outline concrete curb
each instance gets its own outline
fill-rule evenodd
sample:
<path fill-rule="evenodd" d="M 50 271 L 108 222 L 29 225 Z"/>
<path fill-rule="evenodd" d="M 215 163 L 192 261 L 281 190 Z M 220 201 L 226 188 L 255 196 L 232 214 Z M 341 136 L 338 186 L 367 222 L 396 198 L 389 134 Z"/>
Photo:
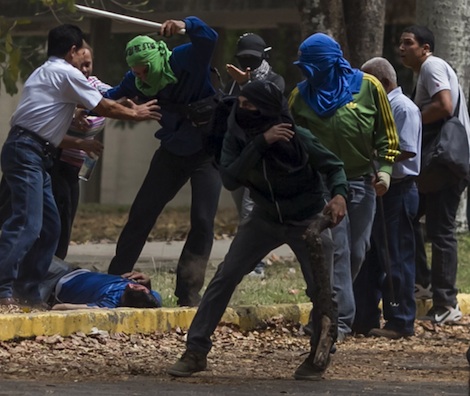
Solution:
<path fill-rule="evenodd" d="M 142 309 L 119 308 L 117 309 L 97 309 L 70 311 L 54 311 L 34 313 L 8 314 L 0 315 L 0 340 L 3 341 L 40 336 L 49 336 L 56 335 L 67 336 L 77 332 L 90 333 L 98 331 L 106 331 L 112 333 L 120 333 L 133 334 L 138 333 L 147 334 L 155 332 L 166 332 L 178 327 L 182 329 L 188 329 L 197 308 L 176 308 Z M 284 304 L 265 306 L 244 306 L 227 309 L 221 322 L 238 325 L 242 331 L 248 331 L 260 327 L 268 320 L 275 317 L 282 317 L 287 321 L 305 324 L 308 320 L 311 304 L 307 303 L 300 304 Z M 459 294 L 458 299 L 462 314 L 470 314 L 470 294 Z M 431 306 L 431 301 L 425 301 L 419 300 L 417 304 L 417 317 L 424 315 Z"/>

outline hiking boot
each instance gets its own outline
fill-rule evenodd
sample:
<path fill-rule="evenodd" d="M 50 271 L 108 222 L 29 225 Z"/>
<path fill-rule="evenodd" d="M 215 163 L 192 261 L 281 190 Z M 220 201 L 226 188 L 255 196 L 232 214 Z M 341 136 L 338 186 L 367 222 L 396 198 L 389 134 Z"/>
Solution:
<path fill-rule="evenodd" d="M 381 337 L 391 339 L 398 339 L 411 336 L 414 334 L 409 334 L 400 332 L 395 330 L 383 328 L 375 328 L 370 330 L 368 334 L 369 337 Z"/>
<path fill-rule="evenodd" d="M 186 350 L 180 359 L 167 370 L 167 373 L 173 376 L 178 377 L 188 377 L 197 372 L 204 371 L 207 366 L 207 355 L 203 353 L 189 350 Z"/>
<path fill-rule="evenodd" d="M 294 374 L 294 379 L 299 380 L 317 381 L 321 380 L 326 368 L 321 368 L 317 366 L 314 362 L 314 354 L 310 353 L 308 357 L 304 361 L 296 370 Z"/>
<path fill-rule="evenodd" d="M 420 320 L 429 320 L 435 324 L 441 325 L 447 323 L 451 324 L 460 321 L 462 318 L 462 314 L 457 303 L 455 307 L 449 306 L 433 306 L 424 317 L 417 318 Z"/>
<path fill-rule="evenodd" d="M 7 297 L 3 298 L 0 298 L 0 305 L 3 306 L 19 306 L 19 303 L 17 299 L 12 297 Z"/>
<path fill-rule="evenodd" d="M 423 286 L 419 284 L 415 284 L 414 293 L 415 299 L 420 299 L 425 300 L 432 299 L 433 294 L 431 290 L 431 286 L 430 284 L 426 287 Z"/>

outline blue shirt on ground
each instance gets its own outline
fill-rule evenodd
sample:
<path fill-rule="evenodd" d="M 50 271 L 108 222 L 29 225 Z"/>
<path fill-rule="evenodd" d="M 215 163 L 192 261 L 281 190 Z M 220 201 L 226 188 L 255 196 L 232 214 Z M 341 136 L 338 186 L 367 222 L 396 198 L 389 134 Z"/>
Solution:
<path fill-rule="evenodd" d="M 75 304 L 85 304 L 91 307 L 116 308 L 121 306 L 121 298 L 126 288 L 129 283 L 136 283 L 133 281 L 120 276 L 80 270 L 82 271 L 76 276 L 71 277 L 71 279 L 62 284 L 59 294 L 56 296 L 58 301 Z M 161 306 L 162 300 L 160 294 L 154 291 L 150 291 L 157 300 Z"/>

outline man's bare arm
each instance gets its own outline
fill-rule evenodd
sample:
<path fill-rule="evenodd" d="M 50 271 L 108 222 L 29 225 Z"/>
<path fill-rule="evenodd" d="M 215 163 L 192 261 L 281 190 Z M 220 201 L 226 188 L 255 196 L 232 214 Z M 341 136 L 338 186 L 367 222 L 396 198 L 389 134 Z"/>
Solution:
<path fill-rule="evenodd" d="M 118 119 L 138 121 L 151 120 L 155 120 L 159 121 L 161 119 L 161 115 L 158 111 L 160 110 L 160 106 L 157 105 L 157 100 L 155 99 L 142 104 L 129 107 L 124 106 L 110 99 L 103 98 L 92 111 L 101 116 Z"/>

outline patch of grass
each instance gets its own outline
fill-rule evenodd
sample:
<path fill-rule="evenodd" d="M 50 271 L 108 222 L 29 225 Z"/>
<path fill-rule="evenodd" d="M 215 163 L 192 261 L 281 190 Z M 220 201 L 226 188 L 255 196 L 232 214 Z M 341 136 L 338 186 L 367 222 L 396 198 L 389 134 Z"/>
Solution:
<path fill-rule="evenodd" d="M 234 293 L 230 302 L 229 306 L 252 305 L 266 305 L 282 303 L 300 303 L 309 301 L 305 293 L 305 282 L 302 275 L 299 264 L 296 260 L 288 260 L 284 261 L 268 262 L 265 271 L 265 279 L 246 276 L 238 286 Z M 151 276 L 153 286 L 162 296 L 164 306 L 171 307 L 177 305 L 177 300 L 174 294 L 174 290 L 176 282 L 176 274 L 171 270 L 161 268 L 156 270 Z M 205 279 L 205 285 L 201 293 L 203 292 L 215 273 L 216 269 L 216 265 L 209 264 Z"/>
<path fill-rule="evenodd" d="M 262 280 L 258 278 L 245 277 L 234 293 L 230 305 L 246 305 L 308 302 L 305 292 L 305 283 L 299 265 L 295 260 L 291 262 L 274 262 L 267 266 L 265 271 L 266 279 Z M 129 206 L 124 206 L 93 204 L 81 204 L 78 211 L 73 230 L 72 239 L 75 243 L 94 242 L 115 242 L 127 219 Z M 167 208 L 161 215 L 148 240 L 184 240 L 189 228 L 189 212 L 187 208 Z M 457 278 L 457 286 L 460 293 L 470 293 L 470 233 L 463 233 L 458 235 L 459 263 Z M 164 268 L 155 271 L 152 275 L 154 288 L 162 294 L 165 306 L 176 306 L 176 298 L 173 294 L 177 275 Z M 238 220 L 235 209 L 225 209 L 218 212 L 215 221 L 215 238 L 221 238 L 235 235 Z M 216 266 L 209 264 L 205 280 L 205 288 L 215 272 Z M 430 259 L 430 245 L 427 244 L 428 259 Z"/>

